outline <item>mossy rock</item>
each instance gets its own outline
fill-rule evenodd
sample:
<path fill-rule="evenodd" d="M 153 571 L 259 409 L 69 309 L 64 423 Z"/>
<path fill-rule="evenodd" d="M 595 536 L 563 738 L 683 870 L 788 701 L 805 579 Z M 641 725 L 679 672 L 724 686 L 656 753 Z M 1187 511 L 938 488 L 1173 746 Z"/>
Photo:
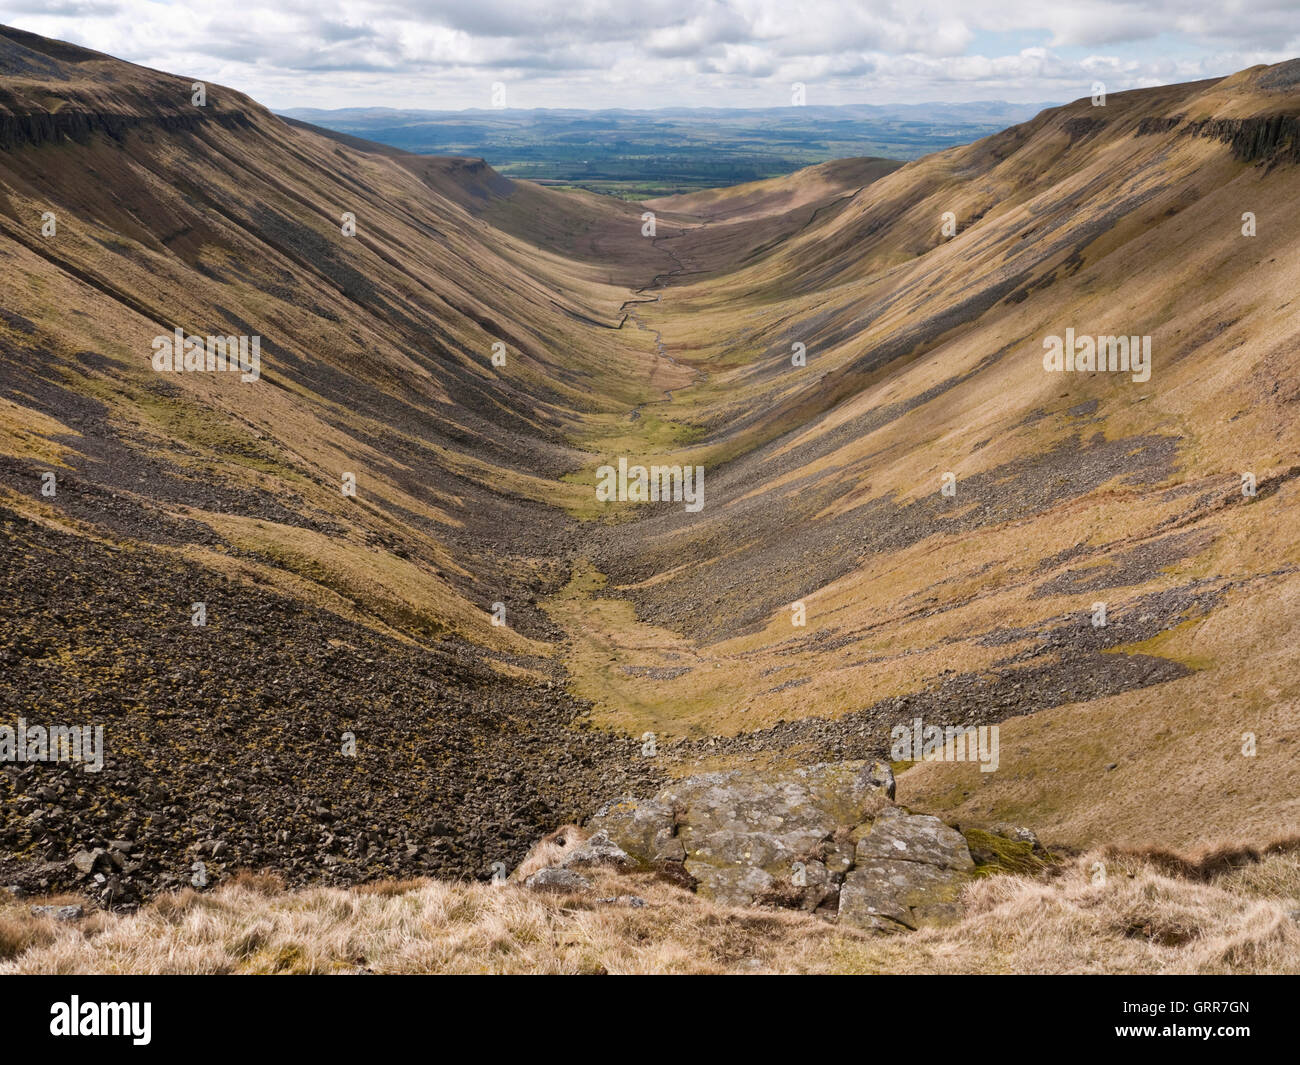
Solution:
<path fill-rule="evenodd" d="M 1055 857 L 1028 841 L 1011 839 L 984 829 L 965 829 L 963 833 L 977 866 L 974 875 L 988 875 L 1007 873 L 1034 875 L 1055 864 Z"/>

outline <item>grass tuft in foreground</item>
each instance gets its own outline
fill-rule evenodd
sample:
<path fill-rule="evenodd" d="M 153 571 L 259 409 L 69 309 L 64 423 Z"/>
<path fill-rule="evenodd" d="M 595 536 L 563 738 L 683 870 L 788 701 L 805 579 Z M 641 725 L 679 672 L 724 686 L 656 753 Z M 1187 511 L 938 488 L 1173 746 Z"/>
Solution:
<path fill-rule="evenodd" d="M 649 874 L 592 873 L 594 892 L 581 896 L 539 894 L 512 882 L 498 886 L 421 880 L 379 883 L 353 889 L 323 888 L 287 892 L 275 878 L 245 875 L 204 894 L 189 890 L 164 896 L 126 917 L 91 911 L 81 920 L 62 922 L 30 914 L 31 899 L 0 903 L 0 973 L 722 973 L 726 972 L 977 973 L 1155 973 L 1300 972 L 1300 852 L 1283 844 L 1230 862 L 1096 850 L 1032 875 L 997 875 L 975 880 L 964 892 L 965 916 L 951 927 L 884 937 L 841 928 L 808 914 L 718 906 Z M 626 904 L 629 894 L 642 898 L 644 908 Z"/>

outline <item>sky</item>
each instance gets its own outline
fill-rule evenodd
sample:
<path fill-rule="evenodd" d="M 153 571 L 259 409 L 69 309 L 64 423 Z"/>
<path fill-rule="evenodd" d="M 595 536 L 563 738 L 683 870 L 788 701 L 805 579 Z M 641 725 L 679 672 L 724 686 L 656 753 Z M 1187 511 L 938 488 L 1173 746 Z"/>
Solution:
<path fill-rule="evenodd" d="M 807 104 L 958 102 L 971 101 L 1062 102 L 1087 96 L 1099 80 L 1109 92 L 1224 75 L 1246 67 L 1300 56 L 1300 0 L 784 0 L 559 0 L 551 4 L 504 0 L 278 0 L 216 3 L 191 0 L 0 0 L 0 23 L 83 45 L 146 66 L 239 89 L 271 108 L 376 106 L 449 110 L 491 107 L 766 107 L 790 104 L 798 82 Z"/>

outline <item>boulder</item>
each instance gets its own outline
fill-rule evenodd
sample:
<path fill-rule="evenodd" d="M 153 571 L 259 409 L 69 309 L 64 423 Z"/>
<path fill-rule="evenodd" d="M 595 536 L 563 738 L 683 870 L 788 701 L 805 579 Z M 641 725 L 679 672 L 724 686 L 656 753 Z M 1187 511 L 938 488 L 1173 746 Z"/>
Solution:
<path fill-rule="evenodd" d="M 35 905 L 30 908 L 32 915 L 51 917 L 60 921 L 77 920 L 84 916 L 83 906 L 77 905 L 55 906 L 49 905 Z"/>
<path fill-rule="evenodd" d="M 952 920 L 960 915 L 960 891 L 977 868 L 965 836 L 936 817 L 911 813 L 892 804 L 894 777 L 888 764 L 849 761 L 782 770 L 751 768 L 700 774 L 675 781 L 650 799 L 624 799 L 605 805 L 587 824 L 593 835 L 555 868 L 530 876 L 528 886 L 579 891 L 588 885 L 568 879 L 576 868 L 604 865 L 623 870 L 656 867 L 717 902 L 736 905 L 772 904 L 837 915 L 842 922 L 893 932 Z M 1017 831 L 1011 838 L 1027 848 L 1027 839 Z"/>
<path fill-rule="evenodd" d="M 847 874 L 839 895 L 839 921 L 884 931 L 895 931 L 951 922 L 960 916 L 959 894 L 968 876 L 950 869 L 917 861 L 868 858 L 860 862 Z"/>
<path fill-rule="evenodd" d="M 594 833 L 603 831 L 613 842 L 638 861 L 649 865 L 657 852 L 656 841 L 663 834 L 670 838 L 674 835 L 674 811 L 671 806 L 656 799 L 644 800 L 623 798 L 602 807 L 586 825 Z"/>
<path fill-rule="evenodd" d="M 590 881 L 577 872 L 559 867 L 547 867 L 533 874 L 526 879 L 525 884 L 528 888 L 535 890 L 569 893 L 575 893 L 584 891 L 591 887 Z"/>
<path fill-rule="evenodd" d="M 975 864 L 965 839 L 961 834 L 936 817 L 925 815 L 906 815 L 879 818 L 868 833 L 858 841 L 855 857 L 855 865 L 869 859 L 897 860 L 919 862 L 946 869 L 965 871 L 973 869 Z"/>
<path fill-rule="evenodd" d="M 587 868 L 597 866 L 607 866 L 619 869 L 635 869 L 640 864 L 609 838 L 608 833 L 602 830 L 595 833 L 580 844 L 563 859 L 561 866 L 566 869 Z"/>
<path fill-rule="evenodd" d="M 109 862 L 108 853 L 104 848 L 94 848 L 93 850 L 81 849 L 71 858 L 71 864 L 83 875 L 89 875 L 98 869 L 102 868 Z"/>
<path fill-rule="evenodd" d="M 782 894 L 801 907 L 814 908 L 823 901 L 825 883 L 812 884 L 812 892 L 801 891 L 796 863 L 806 872 L 810 861 L 821 861 L 823 844 L 841 828 L 853 826 L 870 817 L 883 790 L 871 766 L 862 762 L 825 763 L 784 772 L 741 770 L 688 777 L 667 788 L 659 797 L 679 811 L 677 833 L 686 853 L 685 870 L 697 880 L 700 893 L 726 903 L 747 904 L 774 893 Z"/>
<path fill-rule="evenodd" d="M 778 897 L 792 904 L 813 910 L 836 892 L 839 878 L 851 862 L 847 854 L 837 855 L 834 876 L 822 861 L 824 844 L 837 830 L 852 827 L 870 816 L 892 784 L 892 774 L 883 763 L 845 762 L 827 763 L 780 772 L 747 769 L 697 775 L 679 780 L 648 800 L 624 799 L 604 806 L 587 825 L 627 852 L 641 866 L 681 865 L 701 893 L 720 902 L 742 904 Z"/>

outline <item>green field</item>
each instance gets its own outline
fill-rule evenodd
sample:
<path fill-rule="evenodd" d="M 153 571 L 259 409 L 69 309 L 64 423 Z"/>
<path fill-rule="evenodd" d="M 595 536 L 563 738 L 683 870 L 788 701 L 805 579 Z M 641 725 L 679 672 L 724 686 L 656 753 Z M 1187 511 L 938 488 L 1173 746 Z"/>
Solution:
<path fill-rule="evenodd" d="M 658 111 L 474 110 L 461 112 L 399 111 L 387 109 L 295 110 L 284 112 L 292 118 L 416 153 L 480 156 L 503 175 L 579 187 L 632 200 L 705 188 L 727 186 L 776 176 L 831 159 L 869 156 L 908 159 L 976 140 L 1034 115 L 1044 104 L 978 104 L 956 105 L 789 107 L 752 110 L 680 109 Z"/>

